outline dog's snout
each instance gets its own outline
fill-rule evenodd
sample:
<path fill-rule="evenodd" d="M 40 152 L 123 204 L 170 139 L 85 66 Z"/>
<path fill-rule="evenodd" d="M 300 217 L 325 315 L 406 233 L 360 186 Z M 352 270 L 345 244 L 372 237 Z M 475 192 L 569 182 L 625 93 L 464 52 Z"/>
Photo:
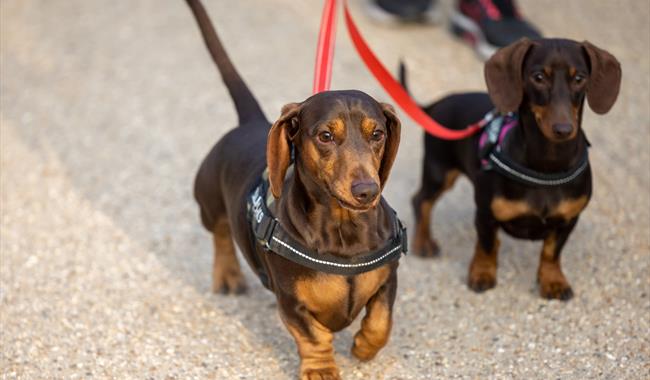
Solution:
<path fill-rule="evenodd" d="M 569 123 L 557 123 L 552 125 L 552 130 L 554 134 L 554 135 L 560 138 L 565 138 L 571 135 L 573 131 L 573 126 Z"/>
<path fill-rule="evenodd" d="M 355 181 L 352 185 L 351 190 L 352 194 L 357 201 L 362 204 L 366 204 L 372 202 L 376 198 L 379 193 L 379 186 L 373 181 Z"/>

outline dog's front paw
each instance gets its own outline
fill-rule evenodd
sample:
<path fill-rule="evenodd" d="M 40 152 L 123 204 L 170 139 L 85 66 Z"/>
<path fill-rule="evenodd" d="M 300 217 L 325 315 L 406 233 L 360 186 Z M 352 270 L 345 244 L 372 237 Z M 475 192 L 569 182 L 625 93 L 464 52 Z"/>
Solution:
<path fill-rule="evenodd" d="M 474 291 L 480 293 L 495 287 L 496 285 L 496 277 L 494 274 L 486 272 L 477 272 L 475 273 L 470 273 L 468 280 L 468 286 Z"/>
<path fill-rule="evenodd" d="M 245 279 L 240 271 L 235 271 L 216 270 L 213 274 L 212 291 L 219 294 L 232 294 L 237 295 L 244 294 L 247 290 Z"/>
<path fill-rule="evenodd" d="M 414 254 L 420 257 L 427 258 L 431 258 L 440 256 L 440 250 L 439 246 L 435 240 L 430 238 L 421 238 L 417 236 L 414 239 L 413 247 L 411 250 Z"/>
<path fill-rule="evenodd" d="M 561 270 L 559 263 L 550 263 L 542 262 L 538 271 L 538 280 L 540 293 L 543 298 L 550 299 L 556 299 L 566 301 L 573 297 L 573 293 L 572 289 Z"/>
<path fill-rule="evenodd" d="M 484 251 L 477 246 L 477 249 L 470 265 L 468 276 L 468 284 L 469 288 L 476 292 L 483 292 L 495 287 L 497 280 L 496 276 L 497 272 L 496 252 L 491 255 L 487 255 Z"/>
<path fill-rule="evenodd" d="M 356 358 L 361 361 L 368 361 L 374 358 L 378 352 L 380 348 L 376 348 L 369 344 L 364 340 L 358 336 L 356 336 L 351 351 L 352 355 Z"/>
<path fill-rule="evenodd" d="M 368 361 L 373 359 L 376 355 L 378 351 L 377 350 L 373 350 L 368 347 L 359 346 L 355 343 L 352 348 L 351 351 L 352 355 L 360 361 Z"/>
<path fill-rule="evenodd" d="M 546 284 L 540 284 L 540 292 L 541 296 L 547 299 L 556 299 L 564 301 L 568 301 L 573 297 L 573 293 L 572 289 L 568 283 L 564 282 L 551 282 Z"/>
<path fill-rule="evenodd" d="M 300 380 L 341 380 L 341 378 L 338 369 L 335 367 L 327 367 L 329 368 L 307 369 L 301 369 Z"/>

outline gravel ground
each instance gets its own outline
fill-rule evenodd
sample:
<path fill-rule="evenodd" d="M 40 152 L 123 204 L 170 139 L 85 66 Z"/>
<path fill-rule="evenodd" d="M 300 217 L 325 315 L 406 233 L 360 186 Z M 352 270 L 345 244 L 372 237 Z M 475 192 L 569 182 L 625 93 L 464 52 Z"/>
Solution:
<path fill-rule="evenodd" d="M 0 365 L 2 378 L 294 379 L 299 364 L 294 344 L 277 316 L 274 299 L 247 270 L 250 293 L 239 298 L 210 294 L 211 239 L 201 226 L 191 192 L 194 173 L 209 147 L 236 122 L 233 106 L 206 52 L 190 12 L 182 1 L 58 1 L 6 0 L 1 2 L 1 86 Z M 540 244 L 503 238 L 498 288 L 477 296 L 463 284 L 475 239 L 472 220 L 471 188 L 465 179 L 439 204 L 435 226 L 444 251 L 441 259 L 425 260 L 409 256 L 402 262 L 394 328 L 389 345 L 371 363 L 359 363 L 348 354 L 356 324 L 336 336 L 335 346 L 343 377 L 350 379 L 506 378 L 533 379 L 638 379 L 650 377 L 650 53 L 650 4 L 646 1 L 576 0 L 572 2 L 520 0 L 523 11 L 549 35 L 589 40 L 615 54 L 623 64 L 624 78 L 618 103 L 608 115 L 598 116 L 587 110 L 583 124 L 593 145 L 591 154 L 595 175 L 595 195 L 565 250 L 563 264 L 577 296 L 568 303 L 541 300 L 534 282 Z M 230 53 L 270 117 L 277 117 L 282 104 L 309 96 L 321 2 L 281 0 L 212 1 L 207 5 Z M 360 2 L 353 2 L 353 10 L 367 39 L 390 68 L 403 56 L 410 67 L 413 92 L 423 102 L 451 92 L 484 89 L 482 66 L 470 50 L 451 38 L 445 27 L 388 27 L 371 24 L 363 15 Z M 414 219 L 407 200 L 417 185 L 421 155 L 421 131 L 405 118 L 401 150 L 385 195 L 410 228 Z M 356 88 L 389 100 L 360 63 L 340 23 L 332 88 Z"/>

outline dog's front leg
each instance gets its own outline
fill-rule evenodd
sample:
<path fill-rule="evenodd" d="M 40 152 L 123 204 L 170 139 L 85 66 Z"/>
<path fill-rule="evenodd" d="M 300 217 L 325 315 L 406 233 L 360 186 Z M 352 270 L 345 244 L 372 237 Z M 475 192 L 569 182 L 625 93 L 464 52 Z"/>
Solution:
<path fill-rule="evenodd" d="M 397 283 L 396 271 L 393 270 L 388 280 L 366 304 L 366 314 L 362 322 L 360 330 L 356 333 L 352 349 L 352 354 L 360 360 L 365 361 L 372 359 L 377 354 L 379 350 L 385 346 L 389 338 L 392 325 L 392 311 L 396 293 Z"/>
<path fill-rule="evenodd" d="M 298 347 L 298 351 L 301 358 L 300 371 L 300 380 L 323 379 L 330 379 L 335 380 L 340 379 L 338 368 L 334 360 L 334 350 L 332 345 L 333 335 L 331 331 L 320 323 L 315 318 L 304 305 L 298 303 L 297 301 L 283 302 L 279 300 L 281 305 L 280 312 L 282 320 L 295 340 Z"/>
<path fill-rule="evenodd" d="M 577 217 L 567 222 L 567 224 L 550 233 L 548 237 L 544 240 L 543 248 L 540 257 L 540 261 L 538 271 L 538 280 L 542 297 L 549 299 L 569 300 L 573 296 L 573 292 L 561 269 L 560 260 L 561 251 L 577 222 Z"/>
<path fill-rule="evenodd" d="M 496 220 L 490 212 L 482 211 L 478 206 L 475 221 L 478 237 L 474 255 L 469 270 L 468 281 L 468 285 L 473 291 L 480 292 L 493 288 L 496 284 L 497 262 L 499 243 L 497 235 L 498 225 Z"/>

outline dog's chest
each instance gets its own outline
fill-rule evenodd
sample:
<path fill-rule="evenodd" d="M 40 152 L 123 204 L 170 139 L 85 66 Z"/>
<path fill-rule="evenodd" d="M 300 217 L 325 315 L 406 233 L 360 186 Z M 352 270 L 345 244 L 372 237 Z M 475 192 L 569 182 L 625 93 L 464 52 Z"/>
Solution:
<path fill-rule="evenodd" d="M 296 281 L 295 286 L 295 292 L 297 299 L 322 323 L 335 331 L 345 327 L 354 320 L 360 311 L 386 281 L 390 272 L 389 264 L 372 271 L 353 276 L 345 276 L 319 273 L 314 276 Z"/>
<path fill-rule="evenodd" d="M 521 199 L 514 199 L 496 195 L 491 201 L 490 208 L 495 219 L 500 222 L 503 228 L 509 233 L 517 237 L 534 239 L 543 238 L 548 231 L 568 223 L 582 212 L 590 199 L 585 195 L 570 198 L 554 196 L 549 193 L 541 193 L 536 196 L 531 196 Z"/>

